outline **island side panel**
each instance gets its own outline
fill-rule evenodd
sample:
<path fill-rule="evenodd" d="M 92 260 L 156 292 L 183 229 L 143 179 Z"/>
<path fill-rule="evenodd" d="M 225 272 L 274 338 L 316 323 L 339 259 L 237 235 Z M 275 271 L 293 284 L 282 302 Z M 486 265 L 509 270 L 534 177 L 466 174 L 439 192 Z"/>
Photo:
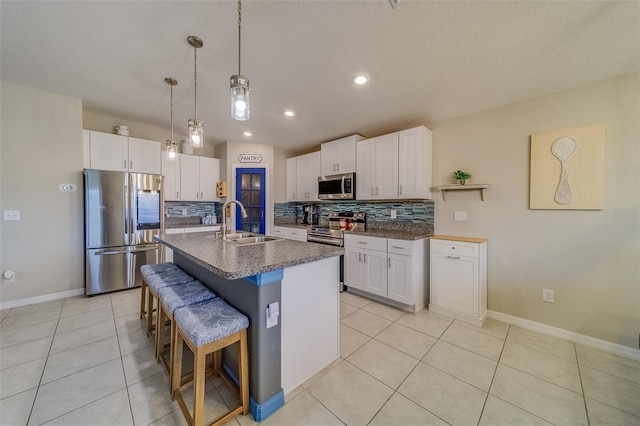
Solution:
<path fill-rule="evenodd" d="M 339 357 L 339 257 L 330 258 L 291 267 L 285 269 L 282 281 L 282 305 L 281 309 L 282 325 L 282 386 L 285 394 L 293 390 Z"/>
<path fill-rule="evenodd" d="M 249 374 L 250 395 L 257 404 L 262 404 L 273 396 L 282 391 L 281 380 L 281 320 L 277 326 L 266 329 L 266 311 L 268 303 L 277 302 L 281 304 L 281 281 L 259 286 L 246 279 L 230 280 L 225 279 L 198 265 L 174 251 L 174 263 L 198 280 L 235 308 L 249 317 L 250 326 L 248 330 Z M 233 371 L 238 371 L 234 356 L 228 357 L 225 361 Z"/>

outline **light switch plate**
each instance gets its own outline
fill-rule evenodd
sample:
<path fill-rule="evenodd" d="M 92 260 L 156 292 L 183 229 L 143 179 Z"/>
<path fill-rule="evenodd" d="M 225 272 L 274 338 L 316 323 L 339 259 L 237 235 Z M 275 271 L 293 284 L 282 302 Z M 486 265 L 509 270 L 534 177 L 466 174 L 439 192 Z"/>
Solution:
<path fill-rule="evenodd" d="M 456 222 L 463 221 L 467 221 L 467 211 L 455 211 L 454 214 L 454 221 L 458 221 Z"/>
<path fill-rule="evenodd" d="M 397 211 L 395 210 L 390 210 L 390 218 L 392 219 L 396 219 L 397 217 Z"/>
<path fill-rule="evenodd" d="M 4 210 L 3 212 L 3 216 L 5 221 L 18 221 L 21 219 L 20 214 L 20 210 Z"/>

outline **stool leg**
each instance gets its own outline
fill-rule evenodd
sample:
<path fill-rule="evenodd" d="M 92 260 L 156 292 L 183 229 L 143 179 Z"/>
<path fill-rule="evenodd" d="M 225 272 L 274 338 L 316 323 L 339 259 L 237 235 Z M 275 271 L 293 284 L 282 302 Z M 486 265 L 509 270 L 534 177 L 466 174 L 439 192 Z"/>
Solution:
<path fill-rule="evenodd" d="M 153 301 L 154 297 L 152 293 L 151 289 L 149 289 L 149 293 L 147 301 L 147 334 L 150 338 L 152 336 L 153 316 Z"/>
<path fill-rule="evenodd" d="M 158 297 L 158 307 L 156 317 L 156 361 L 160 364 L 163 350 L 164 350 L 164 334 L 165 314 L 160 300 Z"/>
<path fill-rule="evenodd" d="M 172 356 L 172 376 L 170 381 L 171 383 L 171 390 L 172 398 L 175 399 L 176 393 L 180 387 L 181 379 L 182 368 L 183 348 L 183 339 L 181 334 L 176 331 L 175 336 L 175 344 L 173 344 L 171 349 L 173 353 Z"/>
<path fill-rule="evenodd" d="M 144 318 L 146 313 L 145 308 L 146 297 L 147 289 L 147 284 L 145 279 L 143 277 L 141 284 L 141 293 L 140 314 L 140 318 Z"/>
<path fill-rule="evenodd" d="M 243 415 L 247 415 L 249 411 L 249 389 L 248 382 L 249 382 L 248 367 L 247 334 L 247 330 L 243 329 L 241 332 L 240 345 L 240 351 L 239 374 L 241 401 L 243 409 Z"/>
<path fill-rule="evenodd" d="M 199 426 L 203 425 L 204 407 L 205 380 L 206 358 L 206 352 L 201 348 L 197 348 L 195 354 L 194 377 L 194 400 L 193 423 L 195 426 Z"/>
<path fill-rule="evenodd" d="M 173 395 L 174 367 L 174 360 L 175 356 L 174 353 L 174 349 L 176 345 L 177 332 L 176 331 L 175 321 L 171 318 L 170 331 L 170 352 L 169 350 L 170 355 L 169 364 L 170 368 L 169 371 L 170 387 L 173 399 Z"/>

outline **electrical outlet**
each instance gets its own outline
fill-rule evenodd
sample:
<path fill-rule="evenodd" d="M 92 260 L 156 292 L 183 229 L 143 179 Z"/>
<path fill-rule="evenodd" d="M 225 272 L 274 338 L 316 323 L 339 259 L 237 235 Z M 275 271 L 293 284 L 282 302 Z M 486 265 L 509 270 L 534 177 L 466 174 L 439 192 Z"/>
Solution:
<path fill-rule="evenodd" d="M 4 210 L 3 213 L 5 222 L 6 221 L 19 221 L 21 217 L 20 216 L 20 210 Z"/>
<path fill-rule="evenodd" d="M 467 211 L 455 211 L 454 214 L 454 221 L 467 221 Z"/>
<path fill-rule="evenodd" d="M 187 209 L 185 208 L 183 208 L 181 212 L 182 214 L 182 216 L 187 216 Z"/>
<path fill-rule="evenodd" d="M 554 290 L 548 289 L 544 289 L 543 287 L 542 294 L 542 300 L 545 302 L 554 303 Z"/>
<path fill-rule="evenodd" d="M 396 219 L 397 217 L 397 211 L 395 210 L 390 210 L 390 218 L 392 219 Z"/>

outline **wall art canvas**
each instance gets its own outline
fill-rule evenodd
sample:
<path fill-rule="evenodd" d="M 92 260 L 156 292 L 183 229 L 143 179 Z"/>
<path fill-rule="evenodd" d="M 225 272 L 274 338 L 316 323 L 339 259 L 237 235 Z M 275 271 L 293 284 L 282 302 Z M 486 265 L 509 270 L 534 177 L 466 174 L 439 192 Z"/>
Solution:
<path fill-rule="evenodd" d="M 604 174 L 605 128 L 602 124 L 554 131 L 532 135 L 531 140 L 530 175 L 530 209 L 602 210 L 603 206 L 604 192 Z"/>

